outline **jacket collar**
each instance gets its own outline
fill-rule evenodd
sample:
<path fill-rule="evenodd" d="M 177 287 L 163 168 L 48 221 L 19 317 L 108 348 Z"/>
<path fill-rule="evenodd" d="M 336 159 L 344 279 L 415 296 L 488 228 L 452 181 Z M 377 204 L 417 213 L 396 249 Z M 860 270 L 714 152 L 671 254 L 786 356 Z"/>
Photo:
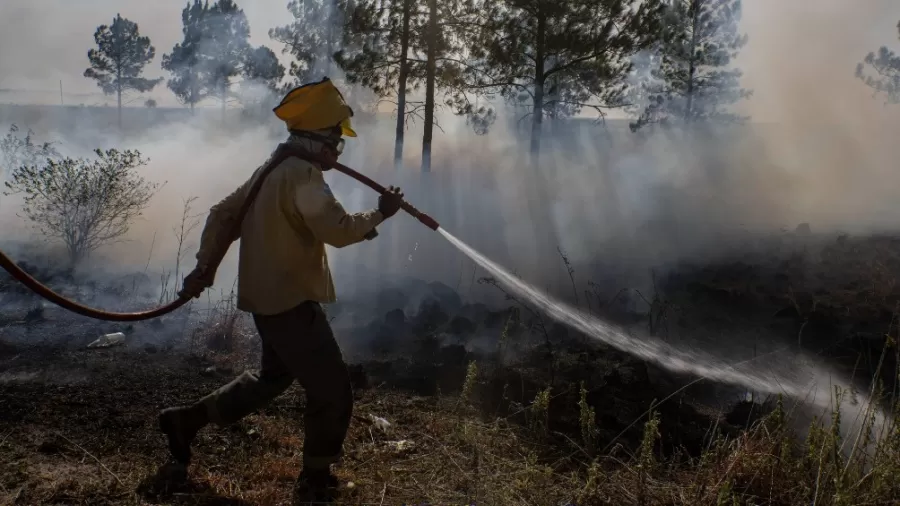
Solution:
<path fill-rule="evenodd" d="M 310 138 L 292 134 L 291 133 L 285 143 L 288 147 L 297 147 L 313 153 L 319 153 L 324 143 Z"/>

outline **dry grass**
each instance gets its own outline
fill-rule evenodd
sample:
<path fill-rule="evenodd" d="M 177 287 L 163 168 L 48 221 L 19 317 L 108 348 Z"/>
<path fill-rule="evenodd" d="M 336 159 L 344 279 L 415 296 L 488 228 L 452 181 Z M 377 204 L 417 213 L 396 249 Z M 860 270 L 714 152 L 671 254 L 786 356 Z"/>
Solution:
<path fill-rule="evenodd" d="M 190 336 L 190 351 L 193 356 L 211 361 L 218 366 L 222 366 L 226 369 L 251 368 L 254 366 L 255 332 L 249 319 L 246 314 L 237 308 L 236 289 L 236 284 L 228 295 L 222 298 L 209 309 L 203 322 L 193 330 Z"/>
<path fill-rule="evenodd" d="M 552 394 L 541 391 L 526 409 L 539 424 L 520 423 L 515 416 L 489 416 L 480 406 L 494 373 L 472 366 L 461 385 L 461 395 L 416 396 L 399 391 L 380 389 L 359 392 L 354 419 L 337 474 L 354 485 L 342 497 L 344 504 L 647 505 L 796 505 L 894 504 L 900 493 L 900 431 L 894 426 L 870 456 L 841 454 L 838 431 L 816 424 L 808 437 L 790 433 L 788 415 L 779 404 L 769 416 L 736 437 L 713 437 L 703 455 L 692 457 L 677 451 L 661 456 L 660 436 L 664 428 L 654 410 L 644 422 L 644 439 L 632 448 L 618 442 L 608 451 L 596 453 L 587 445 L 607 446 L 611 441 L 595 441 L 596 432 L 561 434 L 546 422 Z M 155 353 L 153 360 L 133 352 L 109 350 L 106 357 L 87 352 L 58 356 L 54 360 L 82 364 L 95 375 L 88 384 L 7 383 L 0 386 L 0 406 L 8 407 L 0 419 L 0 504 L 227 504 L 272 505 L 291 504 L 292 484 L 299 470 L 303 438 L 302 415 L 304 407 L 299 391 L 294 388 L 266 409 L 229 428 L 204 430 L 199 436 L 189 485 L 162 490 L 152 476 L 164 457 L 163 441 L 153 426 L 155 409 L 172 402 L 173 392 L 181 399 L 202 394 L 229 378 L 198 376 L 182 357 Z M 602 410 L 603 406 L 586 406 L 584 392 L 570 409 L 580 412 L 583 426 L 591 409 Z M 48 356 L 19 350 L 25 361 L 48 361 Z M 372 418 L 380 416 L 391 423 L 385 431 Z"/>

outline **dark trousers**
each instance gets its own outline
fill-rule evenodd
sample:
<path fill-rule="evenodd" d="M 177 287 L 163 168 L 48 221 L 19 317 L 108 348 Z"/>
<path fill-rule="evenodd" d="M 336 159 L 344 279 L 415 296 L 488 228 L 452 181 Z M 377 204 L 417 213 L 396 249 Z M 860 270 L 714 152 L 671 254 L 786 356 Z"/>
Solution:
<path fill-rule="evenodd" d="M 326 468 L 340 457 L 352 414 L 353 397 L 348 370 L 325 313 L 318 303 L 306 302 L 288 311 L 275 315 L 253 315 L 262 343 L 261 369 L 258 374 L 247 372 L 203 398 L 210 421 L 219 425 L 231 424 L 268 403 L 283 392 L 296 380 L 305 390 L 307 401 L 304 417 L 305 437 L 303 452 L 305 468 Z"/>

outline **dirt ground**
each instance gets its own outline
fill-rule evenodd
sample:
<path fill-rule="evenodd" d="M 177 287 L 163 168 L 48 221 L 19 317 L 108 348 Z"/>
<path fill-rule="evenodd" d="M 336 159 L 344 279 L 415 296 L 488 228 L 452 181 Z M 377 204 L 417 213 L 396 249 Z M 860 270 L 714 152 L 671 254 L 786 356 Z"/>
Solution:
<path fill-rule="evenodd" d="M 291 504 L 293 485 L 301 465 L 304 399 L 298 386 L 293 387 L 270 406 L 230 427 L 204 429 L 197 439 L 189 484 L 168 481 L 160 469 L 166 458 L 165 442 L 155 423 L 160 408 L 194 401 L 257 363 L 256 337 L 243 320 L 237 323 L 230 351 L 210 351 L 221 344 L 214 333 L 180 342 L 142 342 L 143 328 L 132 329 L 125 346 L 91 350 L 84 345 L 110 327 L 51 312 L 44 322 L 17 322 L 21 327 L 69 328 L 71 341 L 0 345 L 0 504 L 229 504 L 270 505 Z M 499 366 L 456 345 L 420 338 L 407 341 L 408 354 L 370 360 L 350 366 L 357 398 L 354 419 L 337 475 L 354 485 L 341 498 L 348 504 L 571 504 L 587 484 L 586 473 L 600 445 L 634 448 L 643 434 L 642 416 L 658 395 L 648 384 L 648 375 L 641 362 L 628 363 L 624 356 L 570 355 L 560 359 L 558 385 L 543 398 L 544 385 L 551 383 L 543 366 L 543 347 L 538 345 L 531 365 Z M 668 446 L 698 447 L 714 423 L 715 413 L 702 414 L 688 404 L 670 403 L 662 408 L 663 434 Z M 597 448 L 588 449 L 580 435 L 578 381 L 593 385 L 583 400 L 597 407 L 601 428 L 594 437 Z M 485 361 L 477 373 L 477 358 Z"/>
<path fill-rule="evenodd" d="M 302 444 L 304 403 L 299 391 L 294 387 L 269 407 L 229 428 L 207 428 L 198 437 L 190 484 L 176 486 L 155 476 L 166 455 L 164 440 L 156 428 L 156 413 L 160 408 L 193 400 L 230 379 L 230 372 L 208 371 L 212 363 L 189 359 L 180 353 L 135 351 L 122 349 L 60 351 L 43 348 L 5 347 L 0 362 L 0 504 L 290 504 L 292 485 L 299 471 Z M 448 399 L 359 388 L 355 414 L 345 457 L 337 473 L 354 484 L 343 499 L 353 504 L 460 504 L 474 497 L 490 498 L 493 490 L 473 490 L 497 481 L 480 473 L 499 472 L 504 464 L 484 455 L 480 464 L 461 441 L 464 437 L 505 439 L 504 446 L 518 447 L 514 431 L 500 424 L 489 427 L 461 410 Z M 535 485 L 503 481 L 504 494 L 516 494 L 516 488 L 532 489 Z M 524 469 L 510 469 L 526 480 L 547 480 Z M 390 425 L 385 428 L 374 417 L 384 418 Z"/>

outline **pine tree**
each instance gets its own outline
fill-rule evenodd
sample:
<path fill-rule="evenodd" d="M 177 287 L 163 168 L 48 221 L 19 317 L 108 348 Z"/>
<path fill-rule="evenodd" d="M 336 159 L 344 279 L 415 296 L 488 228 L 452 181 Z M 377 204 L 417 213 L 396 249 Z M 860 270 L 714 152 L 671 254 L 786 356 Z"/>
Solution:
<path fill-rule="evenodd" d="M 281 82 L 285 74 L 285 69 L 273 51 L 265 46 L 260 46 L 249 51 L 242 69 L 243 80 L 240 86 L 241 100 L 245 117 L 257 119 L 270 118 L 272 105 L 281 99 L 277 95 L 282 93 Z"/>
<path fill-rule="evenodd" d="M 662 122 L 689 125 L 696 122 L 721 121 L 739 121 L 745 119 L 727 110 L 730 106 L 749 96 L 751 92 L 740 87 L 741 70 L 732 67 L 732 62 L 747 41 L 747 37 L 739 33 L 738 26 L 741 15 L 741 0 L 674 0 L 667 6 L 662 40 L 658 47 L 658 58 L 649 78 L 642 83 L 646 101 L 642 115 L 631 126 L 634 131 L 649 123 Z"/>
<path fill-rule="evenodd" d="M 433 136 L 435 100 L 435 85 L 437 70 L 438 43 L 443 39 L 438 27 L 438 0 L 427 0 L 428 7 L 427 26 L 425 33 L 426 62 L 425 85 L 425 102 L 421 168 L 422 172 L 429 172 L 431 167 L 431 151 Z"/>
<path fill-rule="evenodd" d="M 208 3 L 201 0 L 193 0 L 182 10 L 183 40 L 174 46 L 171 53 L 163 55 L 162 68 L 173 75 L 167 82 L 167 86 L 181 103 L 188 105 L 193 113 L 194 107 L 206 97 L 206 92 L 201 82 L 201 73 L 205 63 L 202 47 L 207 39 L 204 25 L 205 19 L 209 11 Z"/>
<path fill-rule="evenodd" d="M 268 30 L 270 38 L 285 45 L 284 52 L 293 57 L 288 74 L 294 78 L 294 85 L 317 80 L 324 76 L 332 77 L 335 68 L 334 55 L 339 48 L 343 32 L 344 12 L 348 7 L 346 0 L 289 0 L 287 7 L 294 19 L 290 24 Z"/>
<path fill-rule="evenodd" d="M 468 52 L 472 62 L 464 68 L 465 89 L 493 95 L 498 94 L 516 104 L 526 105 L 530 110 L 532 130 L 530 151 L 534 157 L 539 153 L 541 132 L 545 113 L 551 111 L 559 117 L 576 114 L 587 107 L 603 115 L 606 108 L 624 106 L 627 77 L 631 68 L 630 58 L 636 53 L 651 46 L 657 35 L 661 5 L 657 0 L 578 0 L 562 2 L 553 0 L 480 0 L 472 3 L 468 10 Z"/>
<path fill-rule="evenodd" d="M 415 57 L 416 33 L 422 29 L 422 17 L 418 0 L 361 0 L 348 8 L 342 48 L 335 53 L 335 60 L 345 73 L 350 83 L 363 85 L 370 89 L 382 100 L 396 99 L 397 114 L 394 157 L 395 167 L 401 166 L 407 118 L 411 115 L 417 114 L 420 107 L 407 101 L 409 93 L 418 86 L 422 73 L 421 64 Z"/>
<path fill-rule="evenodd" d="M 229 100 L 237 95 L 232 89 L 236 77 L 243 76 L 246 81 L 260 82 L 272 90 L 276 89 L 284 74 L 284 69 L 271 49 L 264 46 L 253 48 L 249 42 L 250 29 L 246 16 L 233 0 L 219 0 L 213 4 L 199 0 L 194 0 L 182 10 L 183 40 L 174 46 L 172 53 L 163 56 L 163 68 L 174 75 L 167 84 L 182 103 L 190 105 L 192 111 L 196 104 L 207 98 L 216 98 L 221 104 L 223 117 Z"/>
<path fill-rule="evenodd" d="M 233 95 L 231 87 L 234 78 L 241 75 L 251 49 L 249 42 L 250 30 L 246 16 L 233 0 L 219 0 L 211 6 L 205 20 L 204 32 L 206 36 L 200 50 L 206 64 L 201 68 L 201 82 L 208 91 L 209 95 L 217 98 L 221 103 L 223 118 L 229 100 Z"/>
<path fill-rule="evenodd" d="M 435 123 L 434 114 L 437 105 L 436 96 L 439 92 L 444 96 L 446 105 L 453 107 L 462 104 L 466 104 L 459 113 L 472 120 L 479 116 L 483 119 L 486 108 L 477 108 L 468 102 L 465 91 L 464 82 L 461 78 L 461 69 L 466 65 L 461 59 L 465 48 L 459 28 L 460 23 L 464 22 L 465 6 L 463 0 L 426 0 L 427 10 L 425 26 L 422 32 L 422 39 L 419 43 L 425 53 L 424 66 L 425 95 L 424 114 L 424 124 L 421 167 L 423 172 L 429 172 L 431 165 L 431 150 Z"/>
<path fill-rule="evenodd" d="M 95 80 L 106 95 L 117 95 L 118 117 L 118 126 L 122 127 L 122 95 L 129 90 L 143 92 L 151 91 L 163 79 L 149 79 L 141 77 L 145 66 L 155 57 L 155 49 L 151 44 L 149 37 L 141 36 L 137 24 L 117 14 L 111 25 L 101 25 L 95 30 L 94 39 L 98 47 L 88 50 L 88 57 L 91 66 L 84 71 L 84 76 Z"/>
<path fill-rule="evenodd" d="M 443 94 L 446 103 L 462 114 L 469 114 L 478 108 L 472 108 L 460 90 L 459 74 L 461 46 L 455 24 L 461 11 L 461 0 L 361 0 L 348 11 L 348 21 L 345 27 L 344 46 L 335 56 L 351 83 L 361 84 L 371 89 L 383 100 L 396 100 L 397 114 L 395 145 L 395 164 L 400 167 L 407 123 L 411 117 L 424 120 L 422 155 L 422 171 L 430 170 L 431 148 L 438 96 Z M 424 100 L 412 101 L 409 96 L 424 85 Z"/>
<path fill-rule="evenodd" d="M 285 73 L 285 68 L 279 61 L 276 54 L 269 48 L 265 46 L 259 46 L 248 51 L 246 57 L 242 70 L 243 77 L 248 80 L 258 82 L 264 85 L 273 92 L 278 90 L 279 85 Z"/>
<path fill-rule="evenodd" d="M 863 63 L 859 63 L 856 70 L 856 75 L 877 93 L 885 94 L 888 103 L 896 104 L 900 102 L 900 56 L 883 45 L 877 52 L 870 52 L 865 58 Z M 866 73 L 867 66 L 875 75 Z M 900 31 L 900 23 L 898 23 L 898 31 Z"/>

